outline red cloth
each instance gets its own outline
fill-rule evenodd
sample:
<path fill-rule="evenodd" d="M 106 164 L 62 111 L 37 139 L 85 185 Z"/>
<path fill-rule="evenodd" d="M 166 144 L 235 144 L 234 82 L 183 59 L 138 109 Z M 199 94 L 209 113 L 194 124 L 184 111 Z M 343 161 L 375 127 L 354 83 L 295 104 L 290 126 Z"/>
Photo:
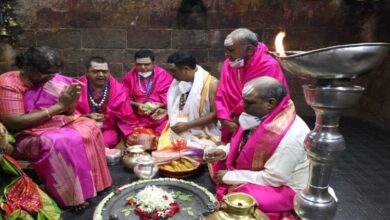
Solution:
<path fill-rule="evenodd" d="M 7 216 L 10 215 L 13 211 L 23 209 L 30 213 L 36 214 L 43 207 L 42 202 L 36 185 L 22 170 L 18 163 L 12 158 L 4 154 L 5 155 L 1 155 L 16 168 L 21 174 L 18 180 L 13 183 L 9 188 L 7 192 L 7 199 L 2 208 L 6 213 Z"/>

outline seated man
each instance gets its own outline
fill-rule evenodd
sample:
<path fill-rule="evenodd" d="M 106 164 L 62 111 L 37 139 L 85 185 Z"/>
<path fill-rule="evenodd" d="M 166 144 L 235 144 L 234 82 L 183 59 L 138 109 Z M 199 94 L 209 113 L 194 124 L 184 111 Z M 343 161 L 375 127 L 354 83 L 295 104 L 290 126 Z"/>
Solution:
<path fill-rule="evenodd" d="M 76 112 L 97 121 L 101 126 L 102 131 L 105 144 L 106 147 L 112 148 L 116 146 L 119 148 L 124 148 L 123 144 L 118 145 L 118 144 L 123 136 L 126 140 L 131 133 L 132 133 L 138 122 L 130 105 L 126 91 L 122 84 L 117 81 L 111 74 L 108 66 L 108 62 L 103 57 L 91 57 L 86 64 L 87 73 L 79 79 L 87 86 L 83 87 L 77 103 Z"/>
<path fill-rule="evenodd" d="M 171 85 L 168 92 L 168 110 L 169 122 L 159 140 L 158 150 L 172 145 L 172 141 L 176 139 L 182 139 L 186 140 L 188 146 L 198 147 L 203 149 L 207 147 L 214 147 L 220 142 L 220 133 L 216 125 L 216 111 L 214 103 L 214 98 L 218 84 L 218 80 L 196 63 L 196 60 L 189 52 L 179 51 L 170 55 L 167 60 L 169 67 L 169 71 L 175 79 Z"/>
<path fill-rule="evenodd" d="M 6 219 L 10 217 L 12 219 L 36 219 L 49 220 L 61 219 L 61 211 L 53 200 L 36 185 L 23 171 L 17 162 L 13 158 L 9 156 L 12 152 L 13 148 L 8 142 L 8 133 L 5 127 L 0 122 L 0 174 L 1 178 L 0 185 L 0 219 Z"/>
<path fill-rule="evenodd" d="M 40 180 L 45 186 L 45 190 L 55 199 L 58 204 L 64 207 L 83 207 L 88 204 L 86 200 L 96 196 L 97 192 L 101 191 L 110 186 L 112 182 L 106 162 L 103 137 L 95 121 L 87 118 L 72 115 L 82 86 L 71 78 L 58 74 L 62 66 L 62 60 L 56 51 L 48 47 L 32 47 L 16 57 L 16 65 L 21 71 L 11 71 L 0 75 L 0 119 L 8 129 L 16 135 L 16 141 L 13 156 L 17 159 L 27 159 L 32 163 L 36 173 Z"/>
<path fill-rule="evenodd" d="M 271 219 L 280 219 L 281 214 L 289 217 L 293 211 L 293 199 L 296 191 L 304 188 L 307 184 L 309 172 L 309 161 L 303 144 L 309 129 L 303 120 L 296 115 L 294 105 L 287 95 L 287 90 L 281 82 L 273 78 L 264 76 L 255 79 L 247 83 L 243 90 L 244 110 L 239 119 L 240 127 L 232 139 L 230 146 L 219 146 L 215 149 L 207 151 L 205 157 L 210 162 L 220 160 L 213 164 L 212 178 L 217 184 L 217 195 L 220 200 L 224 194 L 231 192 L 242 192 L 252 195 L 257 201 L 261 210 L 267 214 Z"/>
<path fill-rule="evenodd" d="M 133 138 L 133 144 L 151 145 L 155 137 L 160 135 L 167 122 L 167 115 L 166 106 L 167 102 L 166 98 L 167 92 L 172 81 L 172 77 L 162 68 L 154 64 L 155 57 L 153 51 L 146 49 L 141 49 L 135 53 L 134 57 L 135 61 L 135 65 L 124 77 L 123 82 L 124 86 L 128 88 L 130 100 L 136 116 L 139 121 L 138 128 L 137 128 Z M 136 137 L 139 132 L 146 134 L 141 137 L 141 135 Z M 148 148 L 152 146 L 144 146 Z"/>

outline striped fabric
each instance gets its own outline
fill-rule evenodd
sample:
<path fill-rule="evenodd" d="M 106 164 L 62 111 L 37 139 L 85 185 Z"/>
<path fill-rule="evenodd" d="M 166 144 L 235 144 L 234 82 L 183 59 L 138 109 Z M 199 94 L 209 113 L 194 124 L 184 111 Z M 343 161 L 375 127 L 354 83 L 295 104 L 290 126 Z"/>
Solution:
<path fill-rule="evenodd" d="M 0 114 L 10 114 L 25 113 L 24 105 L 23 100 L 23 94 L 29 87 L 24 83 L 20 77 L 20 71 L 11 71 L 0 75 Z"/>

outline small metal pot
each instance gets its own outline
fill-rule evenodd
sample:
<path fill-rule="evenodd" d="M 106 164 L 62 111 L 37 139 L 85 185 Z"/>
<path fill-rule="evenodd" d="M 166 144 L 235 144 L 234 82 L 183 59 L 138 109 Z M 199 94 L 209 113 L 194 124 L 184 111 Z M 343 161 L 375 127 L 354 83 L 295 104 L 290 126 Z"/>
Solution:
<path fill-rule="evenodd" d="M 128 148 L 127 149 L 124 153 L 123 160 L 122 158 L 123 163 L 127 168 L 132 169 L 134 168 L 136 164 L 136 160 L 140 157 L 149 155 L 149 154 L 145 152 L 145 150 L 142 145 L 135 145 Z"/>
<path fill-rule="evenodd" d="M 137 163 L 134 168 L 134 173 L 138 178 L 143 179 L 151 179 L 157 174 L 158 170 L 158 168 L 154 161 L 154 159 L 150 156 L 143 156 L 138 158 L 137 157 L 136 163 Z"/>

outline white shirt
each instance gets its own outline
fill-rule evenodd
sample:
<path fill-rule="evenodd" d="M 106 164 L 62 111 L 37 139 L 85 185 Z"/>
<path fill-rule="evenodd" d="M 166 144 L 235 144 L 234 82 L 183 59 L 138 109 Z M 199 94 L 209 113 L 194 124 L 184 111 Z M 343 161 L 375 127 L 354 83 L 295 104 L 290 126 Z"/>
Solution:
<path fill-rule="evenodd" d="M 310 130 L 304 121 L 297 115 L 292 125 L 283 138 L 273 154 L 266 162 L 263 170 L 259 171 L 243 170 L 228 171 L 223 178 L 224 183 L 232 185 L 248 183 L 278 187 L 284 185 L 291 187 L 295 191 L 303 189 L 307 185 L 309 174 L 309 162 L 303 142 Z M 217 147 L 225 151 L 227 156 L 229 149 L 229 145 L 225 146 Z"/>

